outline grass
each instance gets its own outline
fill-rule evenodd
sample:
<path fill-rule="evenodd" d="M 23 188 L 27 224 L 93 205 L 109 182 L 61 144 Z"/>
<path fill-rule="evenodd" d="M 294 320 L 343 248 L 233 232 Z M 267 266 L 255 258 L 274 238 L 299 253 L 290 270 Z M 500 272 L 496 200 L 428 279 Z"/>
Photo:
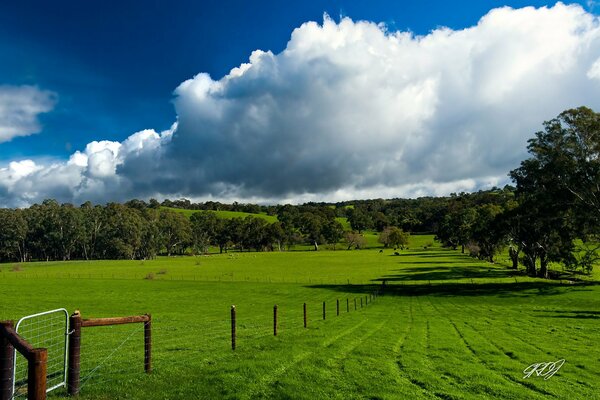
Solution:
<path fill-rule="evenodd" d="M 211 212 L 215 214 L 218 218 L 226 219 L 241 218 L 246 218 L 247 216 L 251 216 L 265 219 L 267 222 L 272 223 L 278 220 L 276 216 L 269 215 L 265 213 L 258 213 L 260 214 L 232 211 L 215 211 L 195 210 L 181 209 L 177 208 L 163 207 L 161 208 L 166 209 L 186 215 L 188 217 L 195 213 L 202 212 Z"/>
<path fill-rule="evenodd" d="M 15 318 L 50 308 L 80 309 L 85 318 L 151 313 L 153 317 L 153 374 L 144 375 L 141 325 L 126 325 L 109 328 L 83 328 L 81 399 L 278 398 L 319 399 L 339 398 L 404 399 L 482 399 L 594 398 L 600 389 L 597 378 L 600 374 L 600 357 L 592 350 L 600 337 L 600 288 L 595 281 L 574 285 L 515 275 L 504 267 L 474 260 L 457 252 L 429 245 L 433 237 L 413 236 L 410 249 L 393 256 L 393 249 L 379 250 L 272 253 L 243 253 L 137 261 L 113 261 L 21 264 L 18 272 L 3 267 L 0 276 L 0 319 Z M 558 374 L 547 380 L 534 376 L 524 380 L 522 371 L 532 363 L 566 359 Z M 238 323 L 238 346 L 234 353 L 230 348 L 229 308 L 236 304 Z M 360 302 L 386 280 L 385 294 L 361 309 Z M 272 305 L 278 304 L 280 328 L 278 337 L 272 337 Z M 302 327 L 302 304 L 306 301 L 309 313 L 308 330 Z M 335 300 L 341 300 L 341 316 L 336 316 Z M 322 321 L 322 301 L 326 301 L 327 319 Z M 345 311 L 347 298 L 351 312 Z M 143 279 L 152 272 L 154 279 Z"/>

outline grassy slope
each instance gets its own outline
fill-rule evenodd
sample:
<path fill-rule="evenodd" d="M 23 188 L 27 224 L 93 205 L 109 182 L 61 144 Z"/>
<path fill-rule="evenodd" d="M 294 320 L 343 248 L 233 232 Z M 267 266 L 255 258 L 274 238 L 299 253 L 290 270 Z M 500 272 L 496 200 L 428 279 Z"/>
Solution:
<path fill-rule="evenodd" d="M 248 216 L 252 216 L 262 218 L 271 223 L 277 221 L 277 217 L 269 215 L 263 213 L 259 214 L 242 212 L 230 211 L 209 211 L 214 213 L 217 217 L 225 219 L 244 218 Z M 208 212 L 201 210 L 192 210 L 173 208 L 166 207 L 162 207 L 162 208 L 181 213 L 189 217 L 193 214 L 199 212 Z"/>
<path fill-rule="evenodd" d="M 411 249 L 393 257 L 391 250 L 340 251 L 332 252 L 251 253 L 188 257 L 138 262 L 41 263 L 24 265 L 22 271 L 10 272 L 11 265 L 3 265 L 0 277 L 0 319 L 12 318 L 55 307 L 80 308 L 85 316 L 115 316 L 149 312 L 153 314 L 154 373 L 147 377 L 142 372 L 141 326 L 84 329 L 82 398 L 101 399 L 124 398 L 400 398 L 496 398 L 501 399 L 592 398 L 597 394 L 600 367 L 597 353 L 589 350 L 599 339 L 600 287 L 593 285 L 568 285 L 521 277 L 516 279 L 501 267 L 476 261 L 451 250 L 422 247 L 431 237 L 414 237 Z M 557 375 L 547 380 L 537 377 L 523 379 L 521 371 L 534 362 L 553 361 L 564 358 L 566 363 Z M 381 279 L 387 279 L 387 293 L 368 306 L 354 311 L 353 300 L 364 296 L 380 285 Z M 238 305 L 238 348 L 234 353 L 229 349 L 229 305 Z M 272 337 L 272 304 L 279 304 L 280 336 Z M 308 302 L 309 329 L 302 329 L 302 302 Z M 328 320 L 321 320 L 321 301 L 327 301 Z M 167 271 L 152 280 L 141 279 L 149 272 Z M 342 314 L 335 317 L 335 300 L 342 301 Z M 351 312 L 345 310 L 346 298 L 350 303 Z"/>

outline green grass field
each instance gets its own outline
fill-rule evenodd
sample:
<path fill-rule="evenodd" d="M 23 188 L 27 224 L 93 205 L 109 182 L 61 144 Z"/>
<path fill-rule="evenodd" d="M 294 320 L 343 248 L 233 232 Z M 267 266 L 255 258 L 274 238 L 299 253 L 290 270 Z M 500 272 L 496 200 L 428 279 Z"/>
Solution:
<path fill-rule="evenodd" d="M 513 274 L 501 265 L 488 264 L 437 246 L 423 248 L 433 237 L 413 235 L 410 249 L 393 256 L 393 250 L 372 250 L 266 253 L 233 253 L 195 257 L 164 258 L 148 261 L 107 261 L 0 265 L 0 319 L 11 319 L 52 308 L 80 309 L 84 317 L 103 317 L 151 313 L 153 318 L 153 373 L 143 374 L 143 345 L 141 324 L 84 329 L 82 340 L 82 399 L 133 398 L 137 399 L 254 398 L 342 399 L 353 398 L 384 399 L 481 399 L 597 398 L 599 391 L 600 357 L 596 349 L 600 334 L 600 288 L 597 274 L 582 283 L 540 280 Z M 523 378 L 523 370 L 532 363 L 567 360 L 558 373 L 545 381 L 542 377 Z M 238 331 L 237 350 L 231 351 L 229 316 L 231 304 L 237 307 Z M 383 279 L 386 283 L 384 294 L 360 309 L 360 299 L 380 288 Z M 280 335 L 273 337 L 272 310 L 278 304 Z M 303 329 L 302 304 L 308 305 L 308 329 Z M 322 301 L 326 301 L 327 319 L 322 319 Z M 341 315 L 336 316 L 336 299 L 341 303 Z M 52 396 L 64 396 L 60 390 Z"/>
<path fill-rule="evenodd" d="M 232 211 L 215 211 L 193 210 L 166 207 L 161 208 L 184 214 L 188 217 L 195 213 L 201 212 L 211 212 L 215 214 L 218 218 L 227 219 L 240 218 L 244 218 L 248 216 L 251 216 L 265 219 L 267 222 L 272 223 L 278 221 L 277 216 L 273 216 L 262 213 L 261 214 Z"/>

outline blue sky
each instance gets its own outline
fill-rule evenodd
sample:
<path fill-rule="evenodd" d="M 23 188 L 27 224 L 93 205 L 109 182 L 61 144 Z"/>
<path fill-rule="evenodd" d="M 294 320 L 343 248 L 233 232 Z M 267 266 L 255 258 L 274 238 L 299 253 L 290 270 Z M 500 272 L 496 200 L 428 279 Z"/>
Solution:
<path fill-rule="evenodd" d="M 387 32 L 410 31 L 417 35 L 427 35 L 433 30 L 446 26 L 455 32 L 473 26 L 492 9 L 506 5 L 514 8 L 551 6 L 555 3 L 535 1 L 427 1 L 338 1 L 311 2 L 255 1 L 61 1 L 57 2 L 39 1 L 1 2 L 0 9 L 0 87 L 36 86 L 40 91 L 51 91 L 52 99 L 46 104 L 50 111 L 37 113 L 38 133 L 0 141 L 0 169 L 12 161 L 31 159 L 40 165 L 59 159 L 66 160 L 93 140 L 123 141 L 135 132 L 150 128 L 159 133 L 170 128 L 179 114 L 174 104 L 174 90 L 183 82 L 200 73 L 207 73 L 215 81 L 220 81 L 231 69 L 247 63 L 253 50 L 270 50 L 276 55 L 285 50 L 293 30 L 310 20 L 322 24 L 326 12 L 337 25 L 342 17 L 386 24 Z M 314 186 L 304 185 L 271 191 L 260 185 L 246 193 L 238 192 L 231 198 L 266 199 L 289 199 L 296 195 L 344 190 L 345 185 Z M 164 192 L 157 189 L 138 192 L 141 197 L 165 193 L 204 197 L 228 198 L 229 189 L 217 193 L 214 184 L 250 188 L 253 183 L 221 175 L 200 191 L 189 190 L 191 182 Z M 459 176 L 431 179 L 435 184 L 472 178 L 466 173 Z M 583 1 L 580 6 L 589 15 L 595 15 L 593 3 Z M 116 173 L 128 169 L 119 165 Z M 503 167 L 508 164 L 491 159 Z M 543 117 L 554 116 L 548 111 Z"/>

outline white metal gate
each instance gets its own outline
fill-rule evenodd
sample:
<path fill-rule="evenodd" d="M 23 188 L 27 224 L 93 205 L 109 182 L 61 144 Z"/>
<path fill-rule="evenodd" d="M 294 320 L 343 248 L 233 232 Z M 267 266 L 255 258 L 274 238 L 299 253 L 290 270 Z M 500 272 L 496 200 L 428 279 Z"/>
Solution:
<path fill-rule="evenodd" d="M 46 348 L 48 352 L 47 371 L 47 392 L 66 386 L 68 337 L 69 329 L 69 315 L 67 309 L 61 308 L 31 315 L 21 318 L 18 322 L 15 329 L 19 335 L 35 348 Z M 15 350 L 14 361 L 13 392 L 15 397 L 25 394 L 27 390 L 27 360 Z"/>

